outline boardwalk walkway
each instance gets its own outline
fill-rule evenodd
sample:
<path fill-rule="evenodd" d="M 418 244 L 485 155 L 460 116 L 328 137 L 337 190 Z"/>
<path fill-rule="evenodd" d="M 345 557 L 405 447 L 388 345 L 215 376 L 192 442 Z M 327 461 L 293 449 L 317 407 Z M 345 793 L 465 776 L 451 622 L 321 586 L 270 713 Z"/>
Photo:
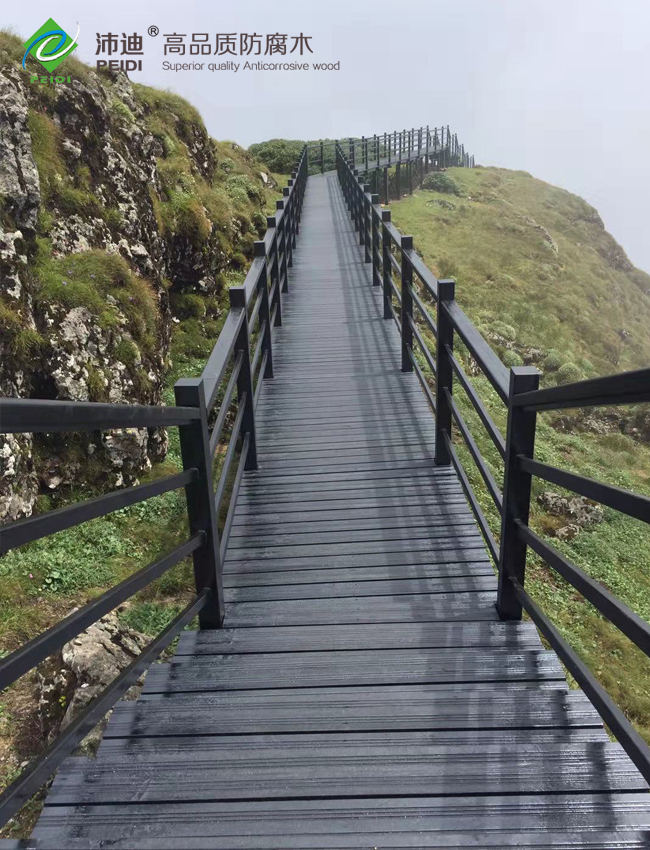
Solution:
<path fill-rule="evenodd" d="M 544 649 L 531 623 L 500 623 L 495 611 L 496 580 L 454 471 L 433 466 L 432 416 L 414 375 L 401 373 L 399 337 L 393 323 L 381 319 L 381 303 L 355 240 L 334 174 L 309 178 L 298 248 L 283 309 L 283 325 L 274 338 L 275 378 L 265 386 L 258 410 L 259 470 L 245 475 L 225 565 L 226 619 L 223 631 L 183 632 L 173 661 L 150 668 L 141 700 L 117 706 L 95 762 L 70 758 L 56 777 L 35 834 L 38 847 L 96 847 L 103 839 L 112 848 L 590 847 L 605 850 L 648 847 L 640 830 L 650 828 L 650 806 L 645 784 L 621 748 L 608 740 L 599 717 L 581 692 L 569 691 L 556 655 Z"/>

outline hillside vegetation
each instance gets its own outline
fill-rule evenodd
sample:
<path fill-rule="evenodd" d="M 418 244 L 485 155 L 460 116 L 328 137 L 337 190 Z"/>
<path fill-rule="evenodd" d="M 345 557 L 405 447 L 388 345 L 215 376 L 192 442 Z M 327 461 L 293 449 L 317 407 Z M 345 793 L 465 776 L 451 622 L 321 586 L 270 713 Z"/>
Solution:
<path fill-rule="evenodd" d="M 456 277 L 458 300 L 482 329 L 507 339 L 499 348 L 516 352 L 525 360 L 540 363 L 532 349 L 556 352 L 543 371 L 557 373 L 558 365 L 574 364 L 571 380 L 644 367 L 650 363 L 650 275 L 633 267 L 623 250 L 607 232 L 596 210 L 577 196 L 536 179 L 524 172 L 493 168 L 451 169 L 444 176 L 451 177 L 460 195 L 422 190 L 396 204 L 394 218 L 403 232 L 412 234 L 417 248 L 440 277 Z M 517 334 L 509 340 L 511 327 Z"/>
<path fill-rule="evenodd" d="M 234 142 L 211 140 L 197 111 L 178 95 L 131 83 L 123 73 L 99 73 L 71 58 L 71 84 L 32 85 L 20 66 L 22 39 L 6 31 L 0 34 L 0 146 L 12 156 L 2 162 L 3 193 L 0 197 L 0 243 L 16 249 L 0 252 L 0 393 L 13 396 L 173 405 L 173 383 L 178 377 L 199 375 L 228 312 L 227 287 L 241 282 L 280 190 L 267 168 Z M 125 576 L 185 535 L 184 493 L 173 493 L 22 548 L 0 559 L 0 651 L 10 651 L 74 606 Z M 0 519 L 6 520 L 47 510 L 176 470 L 180 463 L 176 432 L 131 430 L 110 435 L 41 435 L 1 438 Z M 190 583 L 178 571 L 160 585 L 171 592 Z"/>
<path fill-rule="evenodd" d="M 270 169 L 234 142 L 211 140 L 196 109 L 177 95 L 132 83 L 122 72 L 99 73 L 72 58 L 65 61 L 71 84 L 34 85 L 20 66 L 23 40 L 10 33 L 0 32 L 0 391 L 8 396 L 173 405 L 173 383 L 178 377 L 199 375 L 228 313 L 227 287 L 243 282 L 254 248 L 281 192 Z M 182 489 L 14 550 L 0 560 L 0 658 L 71 612 L 187 538 L 185 496 Z M 0 522 L 46 511 L 129 484 L 145 482 L 181 469 L 177 430 L 130 430 L 106 434 L 0 435 Z M 39 710 L 39 678 L 32 672 L 0 695 L 0 788 L 15 778 L 22 762 L 44 747 L 71 695 L 61 693 L 59 718 L 45 718 Z M 155 635 L 187 599 L 193 585 L 192 568 L 187 562 L 177 566 L 119 612 L 124 622 L 147 635 Z M 26 836 L 39 804 L 33 802 L 1 835 Z"/>
<path fill-rule="evenodd" d="M 650 366 L 650 276 L 632 266 L 622 249 L 605 230 L 597 212 L 582 199 L 521 172 L 495 168 L 451 169 L 424 182 L 430 187 L 391 205 L 393 220 L 403 233 L 413 234 L 415 247 L 439 278 L 455 277 L 457 300 L 508 366 L 525 363 L 539 367 L 545 386 Z M 573 495 L 534 478 L 532 525 L 584 570 L 616 594 L 645 619 L 650 621 L 650 533 L 647 525 L 606 508 L 602 513 L 588 503 L 568 505 Z M 547 463 L 650 495 L 650 405 L 539 414 L 536 456 Z M 539 559 L 529 554 L 527 587 L 650 742 L 650 665 L 648 659 Z M 497 481 L 503 481 L 502 462 L 458 385 L 454 394 Z M 462 346 L 457 346 L 468 372 L 503 434 L 506 426 L 504 407 Z M 468 453 L 461 450 L 463 461 L 497 538 L 500 528 L 498 515 Z M 590 516 L 583 526 L 576 524 L 575 509 Z M 455 441 L 460 447 L 463 438 L 456 432 Z"/>
<path fill-rule="evenodd" d="M 299 158 L 305 144 L 315 144 L 319 139 L 313 142 L 298 140 L 273 139 L 250 145 L 248 149 L 249 153 L 268 167 L 272 172 L 283 173 L 290 173 Z M 334 140 L 328 139 L 323 139 L 324 145 L 323 149 L 324 171 L 330 171 L 336 167 L 335 163 Z M 310 151 L 309 160 L 309 173 L 320 173 L 320 151 L 317 147 Z"/>
<path fill-rule="evenodd" d="M 242 278 L 280 190 L 267 168 L 236 143 L 211 139 L 196 109 L 177 95 L 134 84 L 121 72 L 100 73 L 70 58 L 70 83 L 34 84 L 20 66 L 22 40 L 4 31 L 0 35 L 0 373 L 0 391 L 7 396 L 159 404 L 171 373 L 183 358 L 204 357 L 218 335 L 226 310 L 228 286 Z M 0 453 L 7 466 L 0 478 L 0 519 L 15 519 L 73 497 L 79 487 L 130 484 L 166 455 L 166 433 L 146 430 L 104 438 L 93 435 L 73 440 L 30 435 L 3 438 Z"/>

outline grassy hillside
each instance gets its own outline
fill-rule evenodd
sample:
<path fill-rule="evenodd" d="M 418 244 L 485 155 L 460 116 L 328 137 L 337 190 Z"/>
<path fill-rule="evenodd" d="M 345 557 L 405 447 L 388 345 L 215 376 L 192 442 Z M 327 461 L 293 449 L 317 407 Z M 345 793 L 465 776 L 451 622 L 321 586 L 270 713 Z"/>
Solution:
<path fill-rule="evenodd" d="M 421 190 L 391 206 L 393 219 L 402 232 L 413 235 L 416 248 L 439 278 L 455 277 L 457 300 L 508 365 L 531 363 L 543 371 L 542 385 L 551 385 L 650 365 L 650 276 L 632 266 L 613 238 L 606 232 L 596 211 L 580 198 L 520 172 L 491 168 L 450 169 L 439 185 L 444 191 Z M 619 408 L 540 414 L 536 456 L 545 462 L 650 495 L 650 412 L 647 405 L 632 409 Z M 650 662 L 535 556 L 528 555 L 528 588 L 650 742 Z M 605 508 L 603 521 L 581 530 L 573 539 L 558 539 L 555 534 L 571 517 L 550 511 L 539 497 L 550 491 L 568 498 L 572 495 L 535 479 L 532 525 L 583 569 L 615 593 L 645 619 L 650 621 L 650 531 L 646 525 Z M 459 387 L 456 397 L 498 482 L 503 480 L 503 466 Z M 459 348 L 467 369 L 500 428 L 505 434 L 505 410 L 485 378 L 478 374 L 466 352 Z M 497 537 L 500 521 L 470 456 L 463 451 L 463 460 Z"/>
<path fill-rule="evenodd" d="M 490 168 L 448 170 L 461 195 L 422 190 L 394 205 L 394 219 L 403 232 L 412 234 L 419 251 L 440 277 L 454 277 L 458 280 L 457 298 L 475 322 L 484 329 L 498 334 L 504 323 L 517 331 L 510 349 L 524 356 L 529 348 L 558 352 L 558 361 L 576 365 L 576 379 L 647 366 L 650 362 L 650 275 L 632 267 L 623 250 L 605 230 L 597 211 L 578 196 L 536 179 L 524 172 Z"/>

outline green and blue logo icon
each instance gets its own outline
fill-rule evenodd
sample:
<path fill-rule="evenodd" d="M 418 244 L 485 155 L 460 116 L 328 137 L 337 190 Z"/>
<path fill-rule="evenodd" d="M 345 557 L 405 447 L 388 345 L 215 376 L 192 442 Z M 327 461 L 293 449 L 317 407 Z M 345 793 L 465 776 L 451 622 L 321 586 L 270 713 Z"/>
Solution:
<path fill-rule="evenodd" d="M 46 70 L 51 73 L 76 49 L 79 32 L 79 27 L 77 23 L 77 32 L 73 40 L 51 17 L 35 34 L 24 43 L 25 51 L 22 64 L 24 69 L 29 54 L 39 61 Z"/>

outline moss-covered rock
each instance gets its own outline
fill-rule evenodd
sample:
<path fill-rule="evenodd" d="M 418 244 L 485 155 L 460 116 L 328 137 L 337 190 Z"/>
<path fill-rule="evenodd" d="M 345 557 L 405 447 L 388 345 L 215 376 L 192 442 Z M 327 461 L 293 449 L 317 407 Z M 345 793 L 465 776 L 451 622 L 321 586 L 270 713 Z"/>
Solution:
<path fill-rule="evenodd" d="M 77 61 L 68 60 L 71 83 L 33 86 L 20 66 L 22 40 L 5 32 L 0 34 L 0 388 L 2 395 L 160 404 L 171 361 L 174 304 L 182 305 L 178 319 L 198 322 L 208 314 L 200 299 L 220 301 L 228 274 L 240 274 L 246 266 L 276 185 L 256 160 L 236 144 L 211 140 L 197 111 L 179 96 L 134 84 L 122 72 L 99 73 Z M 50 493 L 79 474 L 65 443 L 27 436 L 0 443 L 0 518 L 29 514 L 41 488 Z M 166 449 L 165 434 L 144 431 L 112 437 L 77 437 L 85 453 L 94 456 L 93 485 L 129 483 Z M 206 350 L 207 331 L 187 328 L 179 350 Z M 210 310 L 209 322 L 219 321 L 220 311 Z"/>

